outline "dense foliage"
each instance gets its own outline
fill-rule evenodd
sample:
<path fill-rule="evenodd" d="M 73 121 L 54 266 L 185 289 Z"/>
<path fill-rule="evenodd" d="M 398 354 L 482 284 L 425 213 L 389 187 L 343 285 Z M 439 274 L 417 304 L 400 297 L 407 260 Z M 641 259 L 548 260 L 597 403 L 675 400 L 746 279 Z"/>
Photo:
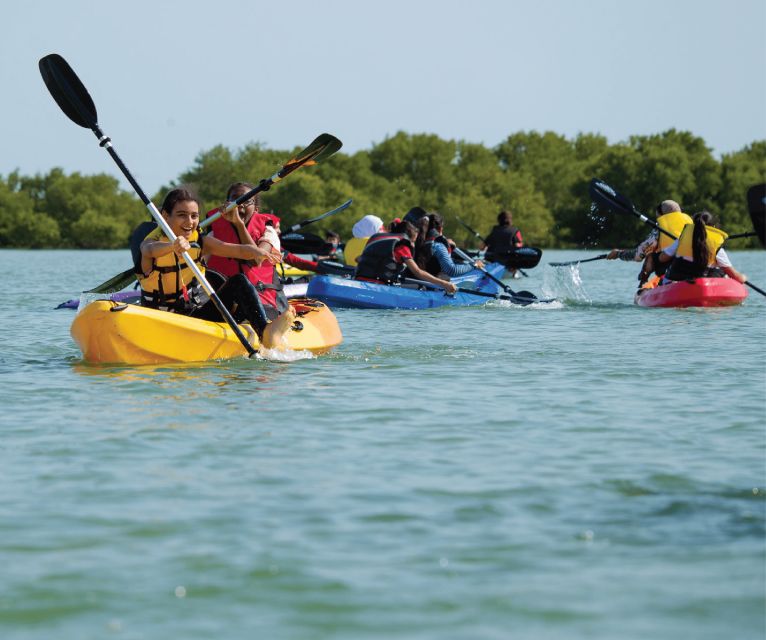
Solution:
<path fill-rule="evenodd" d="M 387 222 L 416 205 L 445 214 L 448 234 L 463 244 L 475 245 L 473 237 L 453 220 L 456 214 L 482 234 L 488 234 L 500 210 L 510 209 L 528 244 L 543 247 L 631 246 L 641 240 L 649 229 L 634 217 L 592 210 L 587 188 L 590 178 L 599 176 L 634 201 L 639 209 L 651 217 L 656 204 L 667 197 L 678 201 L 690 213 L 706 208 L 720 217 L 720 226 L 730 233 L 752 231 L 745 200 L 747 187 L 766 180 L 766 141 L 758 141 L 737 152 L 716 159 L 701 138 L 673 129 L 657 135 L 632 137 L 627 141 L 610 145 L 601 135 L 581 134 L 572 140 L 554 133 L 518 132 L 492 149 L 462 141 L 444 140 L 435 135 L 398 133 L 369 149 L 350 155 L 339 152 L 316 167 L 302 168 L 263 195 L 263 210 L 276 212 L 291 224 L 333 208 L 350 197 L 355 204 L 345 212 L 316 224 L 312 232 L 334 229 L 347 238 L 356 219 L 373 212 Z M 0 179 L 0 247 L 54 247 L 109 248 L 126 247 L 130 230 L 149 215 L 136 196 L 121 190 L 116 179 L 107 175 L 83 176 L 56 168 L 44 176 L 24 177 L 15 172 Z M 208 209 L 222 202 L 227 185 L 236 180 L 255 182 L 274 173 L 290 157 L 291 151 L 265 149 L 261 144 L 251 144 L 235 152 L 220 145 L 198 155 L 190 169 L 166 188 L 180 184 L 194 185 Z M 738 240 L 737 247 L 755 246 L 755 240 Z M 158 193 L 153 200 L 159 205 L 164 193 Z"/>

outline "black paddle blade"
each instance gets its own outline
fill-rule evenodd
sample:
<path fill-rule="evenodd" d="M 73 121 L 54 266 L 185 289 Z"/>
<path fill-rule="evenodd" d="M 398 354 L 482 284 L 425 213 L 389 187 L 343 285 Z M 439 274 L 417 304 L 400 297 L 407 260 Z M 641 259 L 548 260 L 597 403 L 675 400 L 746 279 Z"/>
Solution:
<path fill-rule="evenodd" d="M 589 192 L 593 201 L 604 205 L 609 208 L 624 212 L 633 213 L 634 209 L 633 203 L 625 197 L 620 194 L 608 184 L 602 180 L 595 178 L 591 180 L 589 187 Z"/>
<path fill-rule="evenodd" d="M 84 128 L 93 129 L 98 126 L 96 108 L 90 95 L 78 77 L 63 57 L 57 54 L 49 54 L 39 60 L 39 68 L 43 79 L 52 96 L 64 113 L 74 122 Z"/>
<path fill-rule="evenodd" d="M 498 262 L 503 264 L 509 269 L 522 269 L 526 268 L 531 269 L 539 264 L 542 254 L 542 250 L 532 247 L 520 247 L 501 253 L 494 253 L 488 251 L 485 257 L 487 262 Z"/>
<path fill-rule="evenodd" d="M 285 176 L 301 166 L 310 166 L 318 163 L 335 153 L 342 147 L 342 142 L 337 138 L 330 134 L 324 133 L 317 137 L 310 145 L 300 152 L 293 158 L 288 161 L 279 173 L 280 178 Z"/>
<path fill-rule="evenodd" d="M 325 247 L 327 243 L 324 239 L 314 234 L 308 233 L 289 233 L 281 237 L 282 248 L 290 252 L 298 254 L 313 254 L 320 253 Z"/>
<path fill-rule="evenodd" d="M 765 231 L 766 197 L 766 183 L 752 186 L 747 193 L 748 210 L 753 224 L 754 229 L 762 245 L 766 247 Z"/>

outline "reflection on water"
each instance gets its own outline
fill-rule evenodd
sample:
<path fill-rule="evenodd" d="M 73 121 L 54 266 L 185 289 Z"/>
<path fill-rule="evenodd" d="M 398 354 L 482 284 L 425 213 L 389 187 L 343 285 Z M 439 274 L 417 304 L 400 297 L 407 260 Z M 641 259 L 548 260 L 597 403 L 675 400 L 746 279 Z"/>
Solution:
<path fill-rule="evenodd" d="M 268 366 L 269 363 L 257 358 L 252 359 L 242 358 L 241 359 L 198 363 L 185 363 L 154 365 L 145 365 L 132 367 L 91 364 L 79 360 L 72 364 L 72 370 L 79 375 L 98 378 L 111 383 L 118 382 L 128 387 L 150 383 L 156 389 L 167 389 L 184 388 L 184 400 L 202 397 L 212 393 L 217 395 L 224 386 L 231 389 L 244 385 L 249 389 L 254 390 L 260 385 L 274 385 L 287 373 L 287 369 L 283 367 Z"/>

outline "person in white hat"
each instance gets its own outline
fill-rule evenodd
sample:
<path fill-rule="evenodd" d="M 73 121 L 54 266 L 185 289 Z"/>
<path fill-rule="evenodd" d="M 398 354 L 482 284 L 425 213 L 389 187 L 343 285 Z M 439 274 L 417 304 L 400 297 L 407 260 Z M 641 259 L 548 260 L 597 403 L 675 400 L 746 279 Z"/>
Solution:
<path fill-rule="evenodd" d="M 355 223 L 352 229 L 352 233 L 355 238 L 367 238 L 384 229 L 383 221 L 378 217 L 369 213 Z"/>

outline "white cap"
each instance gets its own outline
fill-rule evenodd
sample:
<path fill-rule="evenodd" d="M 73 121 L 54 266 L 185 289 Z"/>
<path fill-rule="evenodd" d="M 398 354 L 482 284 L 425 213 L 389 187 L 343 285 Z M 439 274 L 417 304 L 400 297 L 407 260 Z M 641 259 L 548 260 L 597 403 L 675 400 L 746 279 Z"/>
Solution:
<path fill-rule="evenodd" d="M 383 221 L 377 216 L 369 214 L 365 216 L 356 223 L 354 225 L 352 229 L 353 236 L 357 238 L 364 238 L 369 237 L 380 231 L 383 226 Z"/>

